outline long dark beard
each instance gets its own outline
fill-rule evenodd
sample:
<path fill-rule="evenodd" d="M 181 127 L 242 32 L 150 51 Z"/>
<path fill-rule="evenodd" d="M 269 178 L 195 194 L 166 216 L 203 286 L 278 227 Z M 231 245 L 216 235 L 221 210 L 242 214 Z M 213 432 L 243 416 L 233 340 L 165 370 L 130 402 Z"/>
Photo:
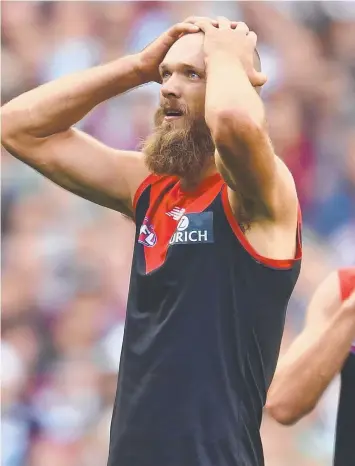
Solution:
<path fill-rule="evenodd" d="M 164 122 L 165 112 L 160 107 L 155 114 L 155 131 L 146 139 L 142 145 L 142 150 L 145 156 L 145 161 L 150 171 L 157 174 L 166 175 L 171 175 L 186 179 L 192 182 L 198 178 L 203 169 L 213 156 L 215 151 L 215 146 L 209 129 L 204 119 L 194 119 L 184 114 L 184 127 L 175 127 L 174 123 Z"/>

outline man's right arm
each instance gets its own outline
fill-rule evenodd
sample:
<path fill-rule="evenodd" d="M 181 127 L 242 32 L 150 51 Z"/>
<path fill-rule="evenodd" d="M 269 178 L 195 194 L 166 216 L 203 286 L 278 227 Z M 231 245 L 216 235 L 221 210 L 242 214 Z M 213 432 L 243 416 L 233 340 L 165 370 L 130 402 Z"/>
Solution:
<path fill-rule="evenodd" d="M 91 201 L 132 216 L 132 202 L 136 190 L 148 173 L 141 154 L 136 152 L 114 150 L 100 143 L 93 138 L 72 127 L 100 103 L 140 85 L 160 79 L 158 69 L 159 65 L 172 45 L 183 34 L 199 32 L 199 28 L 193 24 L 183 22 L 174 25 L 138 54 L 124 57 L 115 61 L 67 76 L 46 84 L 19 96 L 1 108 L 2 130 L 2 143 L 9 152 L 59 185 Z"/>
<path fill-rule="evenodd" d="M 134 56 L 127 56 L 113 62 L 67 76 L 41 86 L 21 95 L 1 108 L 2 129 L 2 144 L 10 153 L 62 187 L 96 203 L 131 215 L 134 192 L 148 173 L 143 162 L 141 154 L 137 152 L 119 151 L 108 147 L 86 134 L 72 127 L 96 106 L 106 100 L 144 83 L 143 79 L 138 67 L 138 58 Z"/>
<path fill-rule="evenodd" d="M 308 311 L 306 326 L 304 330 L 294 342 L 284 356 L 280 358 L 273 381 L 269 390 L 266 405 L 266 410 L 274 419 L 283 424 L 288 425 L 295 423 L 314 408 L 319 399 L 334 377 L 341 369 L 350 350 L 351 344 L 355 337 L 355 292 L 345 301 L 341 304 L 339 280 L 338 274 L 334 272 L 323 281 L 316 291 L 311 301 Z"/>

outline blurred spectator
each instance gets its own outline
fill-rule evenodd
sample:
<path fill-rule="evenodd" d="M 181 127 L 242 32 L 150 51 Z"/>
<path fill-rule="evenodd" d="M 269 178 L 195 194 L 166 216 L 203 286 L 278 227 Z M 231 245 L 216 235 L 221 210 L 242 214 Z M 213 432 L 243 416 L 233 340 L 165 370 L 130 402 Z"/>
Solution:
<path fill-rule="evenodd" d="M 346 2 L 54 2 L 2 2 L 2 103 L 48 80 L 138 51 L 173 23 L 191 15 L 222 15 L 247 22 L 258 34 L 261 59 L 269 80 L 262 94 L 266 105 L 270 132 L 276 151 L 291 169 L 296 182 L 304 218 L 304 260 L 301 276 L 290 304 L 283 344 L 286 348 L 301 327 L 306 304 L 315 287 L 333 267 L 355 263 L 355 11 L 355 3 Z M 96 466 L 106 462 L 110 421 L 117 380 L 134 235 L 134 225 L 118 214 L 92 204 L 62 190 L 13 158 L 2 148 L 2 329 L 1 354 L 2 424 L 2 465 L 8 466 Z M 267 466 L 325 466 L 331 463 L 337 388 L 335 384 L 312 414 L 295 427 L 285 429 L 265 417 L 262 430 Z M 133 150 L 150 131 L 158 95 L 158 85 L 149 85 L 100 105 L 80 123 L 81 128 L 113 147 Z"/>

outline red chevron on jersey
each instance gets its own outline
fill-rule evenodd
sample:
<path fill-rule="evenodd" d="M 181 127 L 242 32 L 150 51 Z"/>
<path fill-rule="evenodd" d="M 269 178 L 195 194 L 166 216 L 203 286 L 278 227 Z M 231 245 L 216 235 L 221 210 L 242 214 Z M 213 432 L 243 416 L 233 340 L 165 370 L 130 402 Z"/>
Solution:
<path fill-rule="evenodd" d="M 205 178 L 194 191 L 186 192 L 181 188 L 180 181 L 175 177 L 159 177 L 149 178 L 150 183 L 150 193 L 149 206 L 139 232 L 138 242 L 144 246 L 144 251 L 147 274 L 159 268 L 165 261 L 169 246 L 176 244 L 192 244 L 196 242 L 210 242 L 212 237 L 212 218 L 203 215 L 198 219 L 193 215 L 202 213 L 211 203 L 220 191 L 224 182 L 218 173 Z M 185 219 L 186 231 L 182 231 L 181 219 Z M 198 231 L 199 220 L 204 228 L 202 233 Z M 187 230 L 191 221 L 191 228 L 195 225 L 198 230 Z M 180 230 L 175 234 L 179 225 Z M 140 188 L 138 195 L 142 192 Z M 135 205 L 138 197 L 136 196 Z"/>

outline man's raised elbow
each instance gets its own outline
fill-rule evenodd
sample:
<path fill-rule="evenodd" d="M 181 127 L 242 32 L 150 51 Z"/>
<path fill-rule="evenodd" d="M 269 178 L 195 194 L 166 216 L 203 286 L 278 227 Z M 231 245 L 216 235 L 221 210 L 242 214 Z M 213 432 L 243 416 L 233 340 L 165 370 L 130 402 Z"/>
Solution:
<path fill-rule="evenodd" d="M 4 146 L 11 137 L 11 118 L 12 120 L 11 114 L 11 110 L 10 112 L 6 105 L 2 107 L 1 107 L 0 111 L 1 125 L 1 142 Z"/>
<path fill-rule="evenodd" d="M 6 149 L 8 151 L 14 155 L 25 150 L 27 150 L 35 144 L 37 144 L 38 139 L 31 130 L 30 121 L 30 116 L 28 110 L 25 108 L 20 108 L 10 102 L 1 107 L 1 143 Z"/>
<path fill-rule="evenodd" d="M 288 426 L 292 425 L 297 422 L 298 418 L 290 409 L 284 406 L 275 405 L 271 403 L 267 403 L 265 407 L 265 409 L 269 416 L 271 416 L 274 420 L 283 425 Z"/>
<path fill-rule="evenodd" d="M 267 400 L 265 407 L 266 412 L 274 419 L 279 423 L 286 426 L 290 426 L 296 423 L 306 415 L 314 409 L 314 406 L 305 406 L 297 405 L 292 403 L 275 401 L 272 398 Z"/>
<path fill-rule="evenodd" d="M 0 113 L 1 120 L 1 144 L 5 147 L 12 147 L 15 143 L 18 138 L 21 137 L 21 127 L 19 121 L 18 112 L 11 107 L 13 106 L 6 104 L 0 108 L 1 114 Z"/>

